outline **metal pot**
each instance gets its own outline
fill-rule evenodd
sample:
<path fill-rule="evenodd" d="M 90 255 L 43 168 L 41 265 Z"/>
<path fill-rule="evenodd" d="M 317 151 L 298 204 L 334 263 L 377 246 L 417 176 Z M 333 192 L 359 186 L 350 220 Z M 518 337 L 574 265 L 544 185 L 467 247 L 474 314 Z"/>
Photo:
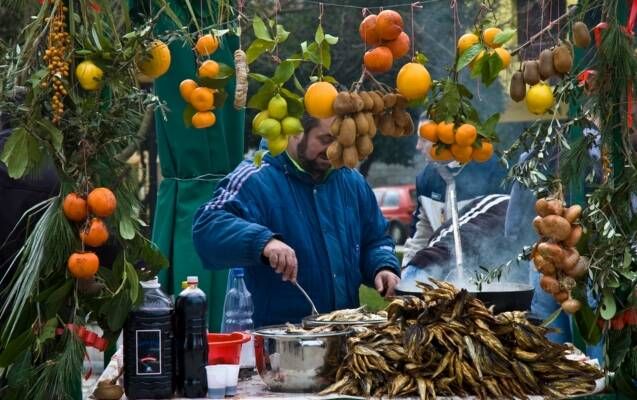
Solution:
<path fill-rule="evenodd" d="M 483 302 L 488 307 L 493 305 L 495 314 L 508 311 L 526 311 L 530 309 L 534 291 L 533 287 L 527 284 L 504 282 L 493 282 L 495 283 L 484 284 L 481 291 L 477 291 L 475 286 L 468 288 L 469 293 L 473 295 Z M 416 287 L 415 282 L 409 282 L 401 281 L 396 288 L 397 295 L 409 295 L 422 296 L 422 290 Z"/>
<path fill-rule="evenodd" d="M 271 391 L 288 392 L 318 392 L 333 383 L 336 371 L 341 364 L 346 353 L 346 341 L 352 330 L 306 334 L 286 334 L 284 325 L 261 328 L 254 332 L 256 365 L 261 378 Z"/>

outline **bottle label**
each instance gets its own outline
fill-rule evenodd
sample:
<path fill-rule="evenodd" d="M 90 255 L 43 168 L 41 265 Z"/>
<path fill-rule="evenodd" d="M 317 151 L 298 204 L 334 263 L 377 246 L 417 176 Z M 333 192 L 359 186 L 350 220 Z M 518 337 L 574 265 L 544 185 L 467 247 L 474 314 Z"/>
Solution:
<path fill-rule="evenodd" d="M 162 360 L 161 353 L 162 349 L 161 330 L 136 330 L 136 355 L 137 375 L 162 375 Z"/>

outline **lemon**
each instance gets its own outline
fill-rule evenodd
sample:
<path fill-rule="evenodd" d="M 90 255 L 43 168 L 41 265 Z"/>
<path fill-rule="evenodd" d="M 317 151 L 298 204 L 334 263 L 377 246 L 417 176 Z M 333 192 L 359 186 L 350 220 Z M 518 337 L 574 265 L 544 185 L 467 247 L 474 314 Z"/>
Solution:
<path fill-rule="evenodd" d="M 288 143 L 288 139 L 285 135 L 280 135 L 268 139 L 268 148 L 271 154 L 274 156 L 281 154 L 282 152 L 286 150 Z"/>
<path fill-rule="evenodd" d="M 526 95 L 526 102 L 527 108 L 531 113 L 539 115 L 543 114 L 551 108 L 554 104 L 554 97 L 550 86 L 542 82 L 540 82 L 529 89 Z"/>
<path fill-rule="evenodd" d="M 81 87 L 85 90 L 90 91 L 97 90 L 101 84 L 101 80 L 103 76 L 103 71 L 95 64 L 91 60 L 86 60 L 77 65 L 75 72 L 77 78 Z"/>
<path fill-rule="evenodd" d="M 299 119 L 294 117 L 288 116 L 283 119 L 281 123 L 282 127 L 282 133 L 287 136 L 296 135 L 304 131 L 304 129 Z"/>
<path fill-rule="evenodd" d="M 257 131 L 260 124 L 262 122 L 266 119 L 269 118 L 269 114 L 267 110 L 264 110 L 260 112 L 253 118 L 252 123 L 252 129 L 255 133 Z"/>
<path fill-rule="evenodd" d="M 269 140 L 281 136 L 281 125 L 279 121 L 275 119 L 271 118 L 266 118 L 259 124 L 257 130 L 257 134 Z"/>
<path fill-rule="evenodd" d="M 268 112 L 271 118 L 274 118 L 280 120 L 286 117 L 288 112 L 287 107 L 287 103 L 285 99 L 279 95 L 277 95 L 270 99 L 268 106 Z"/>

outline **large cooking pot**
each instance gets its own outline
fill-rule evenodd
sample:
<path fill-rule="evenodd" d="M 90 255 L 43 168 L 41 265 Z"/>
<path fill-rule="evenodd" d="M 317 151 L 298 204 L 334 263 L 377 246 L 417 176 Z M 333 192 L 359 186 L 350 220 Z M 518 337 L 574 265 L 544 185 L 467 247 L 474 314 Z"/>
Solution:
<path fill-rule="evenodd" d="M 284 332 L 286 325 L 265 327 L 254 332 L 256 366 L 260 376 L 270 391 L 283 392 L 318 392 L 333 383 L 336 371 L 341 364 L 346 352 L 346 340 L 353 330 L 347 330 L 306 334 L 288 334 Z"/>
<path fill-rule="evenodd" d="M 534 290 L 531 285 L 519 283 L 501 282 L 494 282 L 487 284 L 482 284 L 482 291 L 478 291 L 476 287 L 472 286 L 467 288 L 470 294 L 475 296 L 489 307 L 493 305 L 495 314 L 508 311 L 529 311 L 533 296 Z M 418 288 L 415 281 L 401 281 L 396 288 L 397 295 L 409 295 L 422 296 L 422 289 Z"/>

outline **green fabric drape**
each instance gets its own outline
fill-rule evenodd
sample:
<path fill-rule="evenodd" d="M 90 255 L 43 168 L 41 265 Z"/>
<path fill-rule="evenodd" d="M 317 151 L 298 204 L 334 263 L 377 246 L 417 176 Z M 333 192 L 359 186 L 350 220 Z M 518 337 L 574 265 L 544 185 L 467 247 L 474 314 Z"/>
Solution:
<path fill-rule="evenodd" d="M 214 110 L 217 120 L 213 127 L 205 129 L 186 128 L 182 116 L 186 105 L 179 93 L 178 84 L 186 78 L 196 79 L 196 65 L 194 53 L 188 43 L 174 42 L 170 44 L 172 59 L 170 69 L 166 74 L 155 81 L 154 91 L 170 110 L 165 121 L 159 110 L 155 116 L 157 145 L 163 179 L 159 188 L 156 212 L 154 217 L 152 238 L 170 261 L 170 268 L 160 276 L 163 288 L 172 294 L 181 292 L 181 282 L 189 275 L 198 275 L 200 288 L 208 295 L 209 329 L 215 332 L 219 329 L 225 292 L 227 271 L 210 271 L 203 269 L 192 242 L 192 222 L 195 211 L 204 203 L 210 199 L 219 180 L 241 161 L 243 153 L 243 143 L 244 111 L 238 111 L 233 107 L 235 80 L 231 80 L 226 87 L 229 95 L 223 107 Z M 220 47 L 211 57 L 215 60 L 234 67 L 233 54 L 240 42 L 236 36 L 227 35 L 222 38 Z M 170 5 L 184 21 L 188 21 L 187 13 L 182 8 L 183 2 L 171 1 Z M 174 29 L 173 23 L 163 16 L 156 32 Z"/>

